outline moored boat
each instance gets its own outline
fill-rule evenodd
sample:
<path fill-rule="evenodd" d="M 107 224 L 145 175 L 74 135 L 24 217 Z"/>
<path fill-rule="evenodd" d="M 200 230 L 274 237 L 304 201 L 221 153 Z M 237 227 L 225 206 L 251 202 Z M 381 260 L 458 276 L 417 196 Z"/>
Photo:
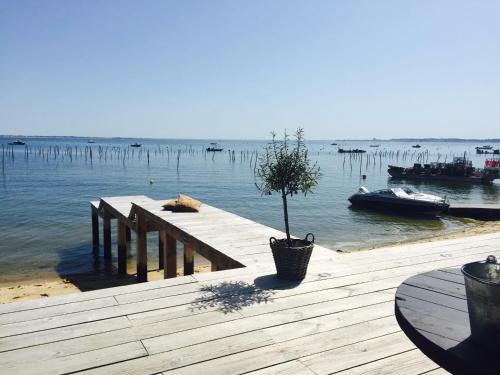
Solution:
<path fill-rule="evenodd" d="M 137 147 L 135 148 L 140 147 L 142 146 L 142 145 L 138 143 L 134 143 L 129 146 L 131 147 Z"/>
<path fill-rule="evenodd" d="M 350 149 L 348 150 L 340 148 L 338 150 L 339 153 L 366 153 L 366 151 L 361 149 Z"/>
<path fill-rule="evenodd" d="M 489 148 L 485 148 L 485 146 L 481 147 L 476 147 L 476 153 L 479 154 L 500 154 L 500 149 L 492 149 L 491 145 Z"/>
<path fill-rule="evenodd" d="M 484 168 L 473 168 L 472 161 L 468 160 L 464 157 L 455 157 L 451 163 L 443 163 L 435 162 L 428 164 L 415 163 L 412 167 L 407 168 L 389 165 L 388 172 L 392 178 L 404 180 L 414 180 L 431 181 L 435 180 L 442 181 L 450 181 L 474 183 L 487 184 L 491 183 L 496 179 L 500 178 L 500 168 L 496 167 L 488 167 L 486 164 Z"/>
<path fill-rule="evenodd" d="M 207 147 L 206 150 L 208 152 L 219 152 L 223 151 L 223 148 L 219 146 L 216 142 L 212 142 L 211 144 L 210 142 L 210 147 Z"/>
<path fill-rule="evenodd" d="M 421 148 L 421 145 L 417 144 L 412 146 L 414 148 Z"/>
<path fill-rule="evenodd" d="M 396 212 L 411 215 L 436 215 L 448 211 L 449 205 L 446 199 L 438 196 L 418 192 L 408 188 L 400 188 L 384 189 L 371 192 L 366 187 L 361 187 L 357 193 L 348 198 L 353 207 L 365 208 L 385 212 Z"/>
<path fill-rule="evenodd" d="M 18 139 L 19 140 L 12 141 L 14 142 L 9 142 L 8 145 L 23 145 L 27 144 L 23 141 Z"/>

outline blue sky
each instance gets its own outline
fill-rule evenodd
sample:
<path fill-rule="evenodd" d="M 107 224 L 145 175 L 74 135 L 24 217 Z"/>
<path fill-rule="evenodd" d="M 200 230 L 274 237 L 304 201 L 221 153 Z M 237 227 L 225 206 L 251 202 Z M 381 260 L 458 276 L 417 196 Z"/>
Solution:
<path fill-rule="evenodd" d="M 500 137 L 500 1 L 453 1 L 431 0 L 405 1 L 110 1 L 45 1 L 0 0 L 0 134 L 118 136 L 172 138 L 267 138 L 270 130 L 292 129 L 303 126 L 309 139 L 419 137 Z"/>

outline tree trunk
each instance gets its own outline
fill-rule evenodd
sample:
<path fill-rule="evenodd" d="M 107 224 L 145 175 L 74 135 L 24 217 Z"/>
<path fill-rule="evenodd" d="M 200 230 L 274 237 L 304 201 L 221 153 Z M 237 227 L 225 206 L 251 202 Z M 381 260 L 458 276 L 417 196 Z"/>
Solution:
<path fill-rule="evenodd" d="M 286 195 L 284 190 L 282 190 L 282 197 L 283 203 L 284 215 L 285 227 L 288 245 L 291 246 L 291 242 L 289 225 L 288 216 L 287 199 L 287 195 Z"/>

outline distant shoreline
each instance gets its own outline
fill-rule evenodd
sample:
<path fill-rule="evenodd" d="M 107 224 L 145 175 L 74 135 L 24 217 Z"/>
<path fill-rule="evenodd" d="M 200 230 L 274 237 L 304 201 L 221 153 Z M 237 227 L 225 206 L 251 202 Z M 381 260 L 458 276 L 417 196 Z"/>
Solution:
<path fill-rule="evenodd" d="M 269 140 L 269 138 L 251 139 L 240 139 L 218 138 L 162 138 L 140 137 L 128 137 L 106 136 L 92 136 L 60 135 L 42 135 L 0 134 L 0 137 L 5 138 L 39 138 L 43 139 L 48 138 L 90 139 L 94 139 L 135 140 L 135 139 L 150 140 L 154 141 L 157 140 L 193 141 L 211 141 L 215 140 L 222 141 L 253 141 L 260 142 Z M 439 142 L 462 143 L 471 142 L 500 143 L 500 138 L 486 138 L 482 139 L 478 138 L 406 138 L 396 138 L 380 139 L 374 138 L 376 139 L 309 139 L 309 141 L 318 142 L 423 142 L 434 143 Z"/>

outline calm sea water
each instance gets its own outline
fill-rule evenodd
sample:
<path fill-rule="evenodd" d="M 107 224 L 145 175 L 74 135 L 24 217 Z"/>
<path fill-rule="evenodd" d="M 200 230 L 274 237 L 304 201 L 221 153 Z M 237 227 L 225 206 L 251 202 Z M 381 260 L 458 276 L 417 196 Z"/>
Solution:
<path fill-rule="evenodd" d="M 45 138 L 29 137 L 24 139 L 29 147 L 28 155 L 24 146 L 15 146 L 13 153 L 0 154 L 0 208 L 0 280 L 55 272 L 61 275 L 91 271 L 96 264 L 91 254 L 91 234 L 89 200 L 94 200 L 101 196 L 130 195 L 146 195 L 156 199 L 169 199 L 180 193 L 188 194 L 207 203 L 275 228 L 283 229 L 280 196 L 261 196 L 254 184 L 254 151 L 261 151 L 266 142 L 248 141 L 220 141 L 225 152 L 206 155 L 203 151 L 210 141 L 202 140 L 96 139 L 96 144 L 87 144 L 87 138 Z M 449 160 L 466 152 L 476 166 L 483 166 L 486 156 L 474 154 L 475 143 L 468 142 L 446 143 L 421 143 L 422 149 L 413 149 L 409 143 L 395 142 L 378 142 L 379 148 L 368 147 L 375 142 L 338 142 L 340 146 L 347 148 L 363 148 L 369 151 L 362 158 L 350 159 L 349 155 L 338 154 L 336 146 L 330 145 L 331 141 L 314 141 L 308 143 L 311 157 L 321 166 L 323 176 L 315 193 L 306 197 L 298 196 L 292 198 L 289 206 L 292 232 L 299 237 L 314 231 L 318 243 L 332 249 L 348 249 L 381 244 L 462 229 L 467 224 L 463 221 L 449 218 L 429 220 L 393 216 L 350 209 L 347 198 L 362 185 L 373 190 L 402 184 L 390 180 L 387 171 L 387 164 L 407 166 L 422 158 L 428 161 Z M 491 186 L 431 183 L 405 184 L 426 192 L 447 196 L 453 201 L 498 202 L 500 195 L 500 186 L 498 182 Z M 153 263 L 157 254 L 153 238 L 149 256 Z M 131 149 L 128 145 L 136 141 L 144 145 L 139 149 Z M 12 137 L 0 137 L 0 145 L 6 146 Z M 235 160 L 231 161 L 227 150 L 235 150 Z M 59 155 L 54 155 L 55 147 L 59 147 Z M 92 147 L 92 162 L 89 156 L 89 147 Z M 180 149 L 179 168 L 176 160 Z M 361 179 L 362 174 L 366 175 L 366 180 Z"/>

